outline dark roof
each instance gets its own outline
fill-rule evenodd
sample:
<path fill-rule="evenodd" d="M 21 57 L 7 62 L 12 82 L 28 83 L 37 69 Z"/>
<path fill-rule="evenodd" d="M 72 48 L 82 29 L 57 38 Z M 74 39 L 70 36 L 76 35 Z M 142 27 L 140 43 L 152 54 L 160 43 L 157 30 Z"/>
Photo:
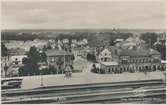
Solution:
<path fill-rule="evenodd" d="M 111 51 L 111 52 L 115 50 L 121 50 L 119 48 L 114 46 L 111 46 L 107 48 Z"/>
<path fill-rule="evenodd" d="M 151 55 L 160 55 L 160 52 L 157 51 L 153 49 L 151 49 L 149 53 Z"/>
<path fill-rule="evenodd" d="M 64 55 L 74 55 L 72 53 L 62 50 L 50 49 L 52 50 L 47 50 L 46 53 L 47 56 L 51 56 Z"/>
<path fill-rule="evenodd" d="M 121 51 L 120 54 L 122 56 L 146 56 L 158 54 L 158 55 L 161 54 L 157 51 L 152 49 L 153 50 L 143 49 L 135 49 L 137 50 L 132 49 L 128 50 L 130 49 L 125 49 Z"/>

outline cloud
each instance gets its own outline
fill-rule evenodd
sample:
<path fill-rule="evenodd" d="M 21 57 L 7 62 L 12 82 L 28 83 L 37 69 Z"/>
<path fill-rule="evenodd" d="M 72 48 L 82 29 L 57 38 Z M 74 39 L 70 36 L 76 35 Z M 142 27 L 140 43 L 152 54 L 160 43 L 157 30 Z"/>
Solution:
<path fill-rule="evenodd" d="M 122 27 L 127 28 L 164 28 L 165 26 L 165 4 L 162 2 L 53 2 L 50 1 L 46 2 L 3 2 L 2 5 L 2 26 L 4 29 L 8 29 L 12 28 L 16 29 L 25 28 L 23 29 L 30 28 L 49 28 L 47 29 L 62 28 L 114 28 L 112 27 L 118 28 Z"/>

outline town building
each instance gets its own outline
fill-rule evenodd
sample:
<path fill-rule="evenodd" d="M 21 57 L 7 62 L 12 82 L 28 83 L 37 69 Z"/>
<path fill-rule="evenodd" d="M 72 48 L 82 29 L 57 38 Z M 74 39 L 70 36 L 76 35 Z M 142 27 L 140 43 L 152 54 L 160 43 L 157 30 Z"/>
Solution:
<path fill-rule="evenodd" d="M 118 47 L 122 49 L 133 49 L 133 47 L 140 48 L 145 48 L 146 46 L 146 45 L 145 41 L 140 39 L 140 37 L 136 35 L 137 36 L 133 35 L 135 36 L 130 37 L 123 41 L 117 42 L 115 45 Z"/>
<path fill-rule="evenodd" d="M 93 48 L 88 47 L 90 46 L 85 47 L 84 46 L 80 47 L 76 47 L 72 48 L 72 52 L 73 52 L 75 56 L 79 56 L 83 58 L 87 58 L 87 54 L 89 54 L 87 53 L 95 55 L 95 49 Z"/>
<path fill-rule="evenodd" d="M 72 42 L 71 40 L 72 44 L 76 44 L 77 42 L 77 40 L 76 39 L 72 39 Z"/>
<path fill-rule="evenodd" d="M 99 55 L 99 62 L 111 62 L 112 61 L 112 57 L 111 53 L 108 49 L 104 49 Z"/>
<path fill-rule="evenodd" d="M 15 49 L 8 49 L 8 52 L 9 56 L 20 55 L 24 55 L 28 52 L 21 48 L 17 48 Z"/>
<path fill-rule="evenodd" d="M 102 69 L 103 73 L 114 73 L 131 72 L 139 72 L 143 71 L 143 72 L 147 71 L 164 70 L 166 69 L 165 65 L 161 63 L 161 56 L 159 52 L 153 49 L 123 49 L 118 52 L 120 53 L 117 53 L 117 59 L 113 59 L 113 54 L 110 50 L 106 49 L 105 49 L 100 53 L 99 57 L 100 69 L 101 71 Z"/>
<path fill-rule="evenodd" d="M 117 61 L 118 60 L 118 55 L 119 55 L 119 53 L 121 52 L 121 49 L 117 47 L 114 46 L 108 46 L 103 48 L 103 50 L 101 50 L 101 52 L 98 54 L 97 59 L 98 62 L 104 62 L 105 59 L 111 59 L 107 61 Z M 104 58 L 106 58 L 104 59 Z"/>
<path fill-rule="evenodd" d="M 48 65 L 53 66 L 58 70 L 64 70 L 66 66 L 72 66 L 73 64 L 73 62 L 74 58 L 72 57 L 74 57 L 72 53 L 70 52 L 69 52 L 62 50 L 50 49 L 52 50 L 47 50 L 46 53 L 47 57 L 47 61 Z"/>
<path fill-rule="evenodd" d="M 11 56 L 9 59 L 9 60 L 11 63 L 12 64 L 18 64 L 18 65 L 22 64 L 22 62 L 23 58 L 27 58 L 27 55 L 13 55 L 15 56 Z"/>
<path fill-rule="evenodd" d="M 30 47 L 33 46 L 34 46 L 38 49 L 42 49 L 44 45 L 46 46 L 48 42 L 47 40 L 34 39 L 32 42 L 31 40 L 25 41 L 10 41 L 5 43 L 5 46 L 9 49 L 23 49 L 25 51 L 29 51 Z"/>
<path fill-rule="evenodd" d="M 75 56 L 81 56 L 83 52 L 83 47 L 74 47 L 73 49 L 72 47 L 72 51 L 74 55 Z"/>
<path fill-rule="evenodd" d="M 59 40 L 57 42 L 58 49 L 61 50 L 62 50 L 63 43 Z"/>
<path fill-rule="evenodd" d="M 63 39 L 63 43 L 66 44 L 70 43 L 69 42 L 69 39 Z"/>
<path fill-rule="evenodd" d="M 124 39 L 119 38 L 115 40 L 114 43 L 119 43 L 124 41 Z"/>

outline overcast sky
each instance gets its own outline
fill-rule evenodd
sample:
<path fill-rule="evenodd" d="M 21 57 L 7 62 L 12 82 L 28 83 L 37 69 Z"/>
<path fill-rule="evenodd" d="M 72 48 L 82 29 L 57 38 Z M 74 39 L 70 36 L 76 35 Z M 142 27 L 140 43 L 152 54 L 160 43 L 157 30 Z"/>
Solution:
<path fill-rule="evenodd" d="M 88 28 L 127 28 L 156 29 L 160 29 L 165 27 L 165 3 L 161 2 L 105 2 L 54 2 L 51 1 L 47 2 L 2 2 L 2 28 L 5 29 L 55 29 Z"/>

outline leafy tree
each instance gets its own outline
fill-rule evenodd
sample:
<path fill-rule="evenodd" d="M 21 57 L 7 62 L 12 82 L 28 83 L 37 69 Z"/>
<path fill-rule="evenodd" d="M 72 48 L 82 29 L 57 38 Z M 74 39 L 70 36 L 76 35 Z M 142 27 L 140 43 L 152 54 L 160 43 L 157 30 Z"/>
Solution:
<path fill-rule="evenodd" d="M 22 60 L 22 64 L 28 64 L 29 63 L 29 59 L 26 57 L 25 56 Z"/>
<path fill-rule="evenodd" d="M 38 66 L 35 64 L 29 63 L 27 64 L 26 64 L 23 66 L 19 68 L 19 75 L 22 76 L 35 75 L 39 75 L 39 73 Z"/>
<path fill-rule="evenodd" d="M 23 58 L 23 62 L 24 66 L 20 67 L 19 70 L 19 74 L 24 76 L 31 75 L 38 75 L 39 74 L 38 63 L 40 61 L 40 57 L 39 53 L 34 45 L 33 47 L 31 47 L 29 52 L 28 53 L 28 58 Z"/>
<path fill-rule="evenodd" d="M 87 60 L 89 61 L 96 62 L 96 56 L 94 54 L 88 53 L 87 56 Z"/>
<path fill-rule="evenodd" d="M 154 46 L 156 50 L 160 52 L 161 54 L 161 58 L 164 60 L 166 60 L 166 46 L 162 44 L 158 44 Z"/>
<path fill-rule="evenodd" d="M 142 33 L 140 37 L 140 38 L 146 42 L 146 44 L 150 45 L 148 46 L 152 48 L 154 43 L 156 42 L 157 38 L 157 34 L 156 33 L 152 33 L 148 32 L 146 33 Z"/>
<path fill-rule="evenodd" d="M 42 49 L 44 51 L 48 50 L 47 49 L 47 46 L 45 44 Z"/>
<path fill-rule="evenodd" d="M 62 57 L 59 57 L 56 63 L 58 65 L 58 69 L 61 70 L 61 68 L 64 63 L 62 59 L 60 58 Z"/>
<path fill-rule="evenodd" d="M 40 61 L 43 62 L 47 62 L 47 56 L 45 52 L 41 52 L 43 53 L 40 53 Z"/>
<path fill-rule="evenodd" d="M 51 70 L 48 68 L 44 68 L 46 69 L 42 69 L 40 74 L 45 75 L 51 74 Z"/>
<path fill-rule="evenodd" d="M 33 46 L 29 49 L 31 50 L 28 52 L 28 57 L 30 61 L 31 62 L 35 64 L 37 64 L 40 60 L 40 55 L 35 46 Z"/>

